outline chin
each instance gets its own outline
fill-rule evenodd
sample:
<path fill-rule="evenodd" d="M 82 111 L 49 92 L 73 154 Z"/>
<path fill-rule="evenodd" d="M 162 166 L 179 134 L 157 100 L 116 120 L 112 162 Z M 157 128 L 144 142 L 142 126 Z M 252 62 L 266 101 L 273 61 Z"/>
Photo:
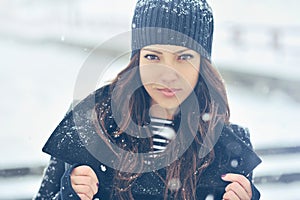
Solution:
<path fill-rule="evenodd" d="M 175 104 L 169 103 L 165 102 L 167 103 L 159 103 L 159 104 L 162 108 L 171 110 L 176 109 L 181 105 L 177 103 L 179 102 L 173 103 Z"/>

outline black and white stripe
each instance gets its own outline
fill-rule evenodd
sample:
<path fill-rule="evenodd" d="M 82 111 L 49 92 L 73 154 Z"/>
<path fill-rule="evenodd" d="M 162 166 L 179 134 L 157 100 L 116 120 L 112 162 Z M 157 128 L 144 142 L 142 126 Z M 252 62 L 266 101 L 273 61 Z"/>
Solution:
<path fill-rule="evenodd" d="M 153 136 L 152 135 L 153 144 L 152 151 L 154 154 L 163 152 L 166 148 L 170 141 L 174 139 L 176 135 L 176 134 L 172 126 L 172 122 L 171 120 L 156 118 L 151 117 L 151 125 Z"/>

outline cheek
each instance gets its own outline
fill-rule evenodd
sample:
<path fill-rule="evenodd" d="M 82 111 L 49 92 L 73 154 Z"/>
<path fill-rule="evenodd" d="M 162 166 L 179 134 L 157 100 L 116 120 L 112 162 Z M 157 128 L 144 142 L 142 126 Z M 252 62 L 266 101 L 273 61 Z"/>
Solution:
<path fill-rule="evenodd" d="M 155 69 L 155 67 L 147 66 L 140 66 L 140 74 L 141 80 L 143 84 L 152 83 L 154 83 L 155 82 L 157 77 L 158 77 L 159 70 Z"/>
<path fill-rule="evenodd" d="M 181 72 L 182 76 L 182 79 L 184 79 L 184 82 L 193 88 L 196 84 L 198 80 L 199 74 L 199 70 L 194 68 L 190 68 L 190 70 L 186 70 L 183 72 Z"/>
<path fill-rule="evenodd" d="M 150 78 L 149 71 L 146 67 L 140 67 L 140 77 L 143 84 L 149 81 Z"/>

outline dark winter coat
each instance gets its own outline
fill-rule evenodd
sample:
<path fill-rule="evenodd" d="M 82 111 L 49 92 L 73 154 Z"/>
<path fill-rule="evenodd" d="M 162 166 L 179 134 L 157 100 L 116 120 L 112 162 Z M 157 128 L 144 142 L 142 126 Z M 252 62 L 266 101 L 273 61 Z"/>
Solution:
<path fill-rule="evenodd" d="M 87 149 L 93 148 L 100 151 L 101 155 L 113 155 L 108 153 L 109 149 L 105 147 L 105 143 L 99 139 L 98 133 L 95 132 L 91 115 L 95 102 L 100 102 L 103 107 L 103 111 L 110 112 L 110 108 L 107 103 L 110 98 L 109 87 L 107 86 L 100 89 L 79 103 L 73 110 L 69 112 L 57 127 L 48 140 L 43 149 L 43 151 L 51 155 L 51 160 L 45 172 L 43 180 L 38 194 L 35 199 L 79 199 L 75 192 L 71 187 L 70 174 L 73 168 L 83 164 L 88 165 L 96 172 L 99 182 L 99 188 L 98 192 L 94 197 L 102 200 L 109 199 L 117 199 L 110 196 L 111 192 L 113 176 L 117 171 L 106 165 L 94 157 Z M 252 200 L 256 200 L 260 198 L 260 194 L 252 183 L 252 171 L 261 161 L 253 151 L 247 130 L 236 125 L 231 124 L 224 127 L 218 141 L 214 147 L 215 154 L 215 158 L 212 164 L 203 172 L 197 188 L 197 199 L 204 200 L 208 195 L 212 195 L 216 199 L 222 199 L 227 182 L 222 181 L 221 175 L 231 172 L 245 175 L 250 180 L 252 188 Z M 134 198 L 145 200 L 149 199 L 154 200 L 158 200 L 163 199 L 165 185 L 154 172 L 146 172 L 134 181 L 131 188 Z M 126 142 L 126 137 L 121 136 L 110 142 L 118 143 L 119 141 Z M 114 125 L 108 117 L 106 126 L 108 129 Z M 163 176 L 165 175 L 165 168 L 158 169 L 158 173 Z M 114 158 L 108 158 L 113 162 Z M 171 195 L 169 199 L 173 199 Z"/>

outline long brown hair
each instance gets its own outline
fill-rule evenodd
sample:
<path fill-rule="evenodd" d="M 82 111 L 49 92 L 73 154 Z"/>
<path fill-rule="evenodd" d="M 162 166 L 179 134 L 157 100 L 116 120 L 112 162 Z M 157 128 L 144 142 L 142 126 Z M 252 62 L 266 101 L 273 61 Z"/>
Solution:
<path fill-rule="evenodd" d="M 196 199 L 196 189 L 197 183 L 201 178 L 201 172 L 213 161 L 214 157 L 213 147 L 216 136 L 216 130 L 218 126 L 229 122 L 230 113 L 228 103 L 227 96 L 223 80 L 218 72 L 207 59 L 201 56 L 200 71 L 198 81 L 194 89 L 197 98 L 197 102 L 200 109 L 200 116 L 195 116 L 194 106 L 190 105 L 185 106 L 187 115 L 178 114 L 174 119 L 175 124 L 184 118 L 184 126 L 188 127 L 189 132 L 182 133 L 179 129 L 177 135 L 179 141 L 184 142 L 186 134 L 192 134 L 194 139 L 190 146 L 187 149 L 178 159 L 166 166 L 166 176 L 162 177 L 159 173 L 155 172 L 165 184 L 165 190 L 164 195 L 166 200 L 169 194 L 173 194 L 176 199 L 188 199 L 186 200 Z M 139 52 L 137 52 L 127 67 L 117 75 L 110 85 L 110 90 L 115 92 L 114 99 L 110 100 L 118 103 L 115 109 L 119 112 L 114 113 L 114 117 L 122 119 L 119 123 L 113 134 L 121 135 L 126 132 L 132 132 L 139 133 L 146 130 L 141 128 L 149 123 L 149 115 L 150 97 L 142 85 L 139 74 Z M 114 181 L 113 196 L 117 199 L 133 199 L 131 188 L 131 184 L 142 174 L 142 169 L 140 173 L 129 173 L 121 172 L 116 170 Z M 130 143 L 135 141 L 129 141 L 128 155 L 123 155 L 120 158 L 122 167 L 136 169 L 140 168 L 143 163 L 127 162 L 130 156 L 130 152 L 139 152 L 141 148 L 151 145 L 151 140 L 139 140 L 139 142 L 134 144 Z M 95 109 L 96 116 L 95 122 L 102 127 L 106 127 L 107 112 L 100 112 L 101 104 L 96 104 Z M 180 188 L 173 191 L 168 190 L 168 183 L 176 177 L 181 183 Z M 204 145 L 204 138 L 208 139 L 205 144 L 210 151 L 207 155 L 199 156 L 199 149 Z M 105 134 L 100 136 L 104 137 L 112 138 L 112 132 L 104 129 Z M 142 87 L 135 88 L 132 94 L 129 93 L 131 85 L 137 85 Z M 181 106 L 190 103 L 188 97 Z M 209 116 L 209 120 L 205 120 L 202 116 L 205 114 Z M 191 128 L 193 124 L 197 124 L 197 130 Z M 129 104 L 122 104 L 129 97 Z M 132 120 L 137 126 L 131 126 Z"/>

